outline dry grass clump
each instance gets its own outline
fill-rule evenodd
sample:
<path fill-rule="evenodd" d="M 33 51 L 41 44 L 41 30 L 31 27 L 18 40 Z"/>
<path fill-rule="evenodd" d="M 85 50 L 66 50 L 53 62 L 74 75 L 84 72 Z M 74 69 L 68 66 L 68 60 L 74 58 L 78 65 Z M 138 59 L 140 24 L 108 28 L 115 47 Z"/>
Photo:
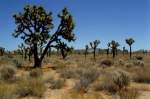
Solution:
<path fill-rule="evenodd" d="M 85 91 L 86 92 L 88 88 L 88 86 L 98 78 L 99 74 L 96 68 L 92 67 L 86 67 L 88 68 L 82 67 L 80 68 L 79 68 L 77 72 L 79 80 L 74 87 L 77 91 Z"/>
<path fill-rule="evenodd" d="M 119 90 L 120 90 L 127 87 L 128 86 L 130 82 L 130 78 L 128 73 L 122 70 L 118 70 L 114 76 L 113 79 L 114 84 L 116 85 Z"/>
<path fill-rule="evenodd" d="M 124 66 L 125 65 L 125 61 L 121 59 L 120 58 L 117 62 L 117 65 Z"/>
<path fill-rule="evenodd" d="M 133 89 L 123 90 L 122 90 L 117 93 L 118 97 L 117 99 L 139 99 L 140 94 L 137 90 L 132 88 Z"/>
<path fill-rule="evenodd" d="M 64 78 L 68 79 L 71 78 L 76 78 L 78 74 L 77 74 L 76 70 L 78 69 L 75 68 L 65 68 L 58 71 L 59 72 L 61 77 Z"/>
<path fill-rule="evenodd" d="M 139 70 L 135 71 L 134 70 L 133 81 L 140 83 L 150 83 L 150 70 L 148 66 L 146 69 L 146 66 L 143 70 Z"/>
<path fill-rule="evenodd" d="M 109 92 L 113 94 L 117 92 L 122 89 L 124 89 L 128 86 L 130 82 L 130 78 L 129 77 L 124 71 L 119 70 L 114 73 L 110 73 L 106 74 L 101 77 L 101 80 L 100 80 L 96 82 L 94 87 L 96 91 L 99 91 L 104 90 Z"/>
<path fill-rule="evenodd" d="M 0 99 L 17 99 L 17 97 L 15 93 L 16 91 L 16 85 L 14 84 L 9 84 L 4 82 L 0 82 Z"/>
<path fill-rule="evenodd" d="M 63 60 L 57 60 L 59 59 L 55 60 L 52 62 L 53 66 L 54 71 L 55 70 L 62 69 L 66 67 L 66 62 Z"/>
<path fill-rule="evenodd" d="M 50 87 L 50 88 L 55 89 L 60 89 L 64 86 L 65 80 L 63 79 L 58 79 L 50 81 L 51 86 Z"/>
<path fill-rule="evenodd" d="M 140 60 L 135 60 L 134 62 L 133 60 L 133 64 L 136 66 L 144 67 L 144 62 Z"/>
<path fill-rule="evenodd" d="M 123 65 L 125 65 L 125 67 L 129 68 L 133 67 L 134 64 L 131 62 L 127 62 Z"/>
<path fill-rule="evenodd" d="M 42 81 L 39 79 L 25 79 L 25 78 L 21 80 L 17 83 L 17 89 L 16 93 L 19 97 L 34 96 L 38 97 L 42 97 L 42 96 L 46 89 L 44 84 L 43 81 Z"/>
<path fill-rule="evenodd" d="M 8 56 L 1 56 L 0 59 L 0 63 L 1 67 L 3 65 L 9 65 L 7 64 L 12 65 L 14 65 L 12 66 L 19 68 L 17 67 L 21 67 L 21 66 L 23 62 L 23 61 L 19 59 L 19 60 L 12 57 L 12 58 Z"/>
<path fill-rule="evenodd" d="M 67 94 L 63 94 L 61 95 L 61 99 L 104 99 L 101 94 L 100 94 L 96 92 L 90 92 L 83 94 L 80 93 L 75 91 L 72 91 Z"/>
<path fill-rule="evenodd" d="M 29 76 L 35 78 L 41 77 L 43 73 L 41 69 L 37 68 L 36 69 L 32 69 L 29 73 Z"/>
<path fill-rule="evenodd" d="M 13 79 L 16 72 L 16 68 L 14 66 L 10 65 L 3 65 L 5 66 L 1 66 L 0 69 L 0 80 L 3 80 L 8 81 Z"/>

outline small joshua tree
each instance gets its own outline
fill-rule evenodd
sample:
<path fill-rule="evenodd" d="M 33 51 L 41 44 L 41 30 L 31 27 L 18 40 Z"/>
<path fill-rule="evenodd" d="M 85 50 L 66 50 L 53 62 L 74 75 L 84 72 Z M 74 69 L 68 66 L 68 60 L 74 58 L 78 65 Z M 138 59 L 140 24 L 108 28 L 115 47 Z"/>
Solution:
<path fill-rule="evenodd" d="M 120 45 L 117 41 L 116 43 L 116 57 L 118 54 L 118 48 Z"/>
<path fill-rule="evenodd" d="M 72 48 L 68 46 L 67 45 L 66 43 L 62 42 L 59 40 L 58 39 L 57 44 L 55 47 L 58 49 L 59 49 L 63 59 L 65 59 L 67 57 L 68 53 L 69 52 L 70 52 Z M 54 47 L 53 45 L 52 47 Z"/>
<path fill-rule="evenodd" d="M 106 49 L 107 51 L 107 57 L 109 54 L 109 49 L 111 45 L 111 43 L 109 43 L 107 44 L 108 48 Z"/>
<path fill-rule="evenodd" d="M 52 14 L 50 11 L 49 13 L 41 6 L 36 6 L 26 5 L 23 12 L 15 14 L 14 16 L 16 27 L 15 33 L 13 33 L 14 38 L 15 37 L 19 37 L 19 36 L 24 40 L 25 44 L 33 46 L 33 50 L 34 62 L 34 68 L 39 67 L 41 67 L 41 65 L 45 55 L 47 54 L 48 50 L 51 45 L 57 45 L 57 41 L 60 40 L 60 41 L 64 40 L 70 42 L 75 40 L 75 36 L 73 32 L 74 26 L 74 22 L 72 17 L 67 8 L 64 8 L 60 14 L 58 14 L 58 16 L 60 19 L 60 25 L 59 23 L 57 30 L 56 28 L 56 32 L 50 34 L 51 30 L 54 26 L 52 22 L 53 22 L 52 18 Z M 40 48 L 43 48 L 40 53 L 39 52 Z"/>
<path fill-rule="evenodd" d="M 115 58 L 117 48 L 119 45 L 119 43 L 113 40 L 112 40 L 110 44 L 110 46 L 112 50 L 113 58 Z"/>
<path fill-rule="evenodd" d="M 3 57 L 5 50 L 5 48 L 1 47 L 0 48 L 0 55 L 2 55 Z"/>
<path fill-rule="evenodd" d="M 21 54 L 23 59 L 24 57 L 24 49 L 25 47 L 23 43 L 22 42 L 19 46 L 18 44 L 19 51 Z"/>
<path fill-rule="evenodd" d="M 126 50 L 124 46 L 123 48 L 123 56 L 125 54 L 125 50 Z"/>
<path fill-rule="evenodd" d="M 130 49 L 130 60 L 132 56 L 132 51 L 131 47 L 134 42 L 136 42 L 131 38 L 129 38 L 125 40 L 128 45 L 129 45 Z"/>
<path fill-rule="evenodd" d="M 85 59 L 86 61 L 86 57 L 88 53 L 88 49 L 89 49 L 88 45 L 85 45 Z"/>
<path fill-rule="evenodd" d="M 93 50 L 93 55 L 95 62 L 96 60 L 96 50 L 97 46 L 101 43 L 100 42 L 99 40 L 94 40 L 96 41 L 90 42 L 90 45 Z"/>

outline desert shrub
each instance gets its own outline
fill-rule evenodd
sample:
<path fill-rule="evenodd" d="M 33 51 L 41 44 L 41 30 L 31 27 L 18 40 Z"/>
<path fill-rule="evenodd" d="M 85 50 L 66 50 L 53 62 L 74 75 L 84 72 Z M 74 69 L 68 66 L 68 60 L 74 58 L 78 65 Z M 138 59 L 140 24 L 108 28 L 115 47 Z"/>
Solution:
<path fill-rule="evenodd" d="M 102 60 L 100 64 L 103 66 L 109 67 L 110 66 L 114 64 L 112 60 L 108 59 L 103 59 L 105 60 Z"/>
<path fill-rule="evenodd" d="M 76 78 L 77 76 L 76 69 L 74 68 L 65 68 L 59 71 L 61 77 L 68 79 L 71 78 Z"/>
<path fill-rule="evenodd" d="M 41 77 L 43 73 L 41 69 L 37 68 L 36 69 L 32 69 L 29 73 L 29 76 L 35 78 Z"/>
<path fill-rule="evenodd" d="M 119 91 L 118 94 L 118 99 L 139 99 L 139 97 L 140 93 L 135 89 L 131 88 L 133 89 L 123 90 Z"/>
<path fill-rule="evenodd" d="M 136 66 L 140 66 L 143 67 L 144 66 L 144 62 L 139 60 L 135 60 L 134 62 L 133 60 L 133 64 Z"/>
<path fill-rule="evenodd" d="M 32 96 L 42 97 L 43 94 L 46 89 L 44 84 L 41 80 L 37 79 L 24 79 L 20 81 L 19 81 L 17 85 L 17 89 L 16 93 L 19 97 Z"/>
<path fill-rule="evenodd" d="M 80 68 L 77 72 L 79 79 L 79 80 L 74 87 L 76 90 L 87 90 L 87 89 L 89 85 L 90 84 L 96 80 L 98 78 L 99 74 L 100 73 L 98 73 L 96 68 L 88 67 L 90 68 Z"/>
<path fill-rule="evenodd" d="M 147 69 L 146 69 L 139 71 L 139 70 L 135 72 L 134 76 L 132 77 L 134 82 L 143 83 L 150 83 L 150 71 Z"/>
<path fill-rule="evenodd" d="M 62 69 L 66 67 L 66 63 L 62 60 L 55 60 L 53 63 L 53 69 L 55 70 Z"/>
<path fill-rule="evenodd" d="M 118 65 L 122 65 L 121 66 L 125 65 L 125 64 L 124 60 L 120 59 L 118 61 Z"/>
<path fill-rule="evenodd" d="M 21 68 L 23 62 L 19 60 L 14 59 L 12 60 L 13 62 L 17 68 Z"/>
<path fill-rule="evenodd" d="M 50 82 L 51 84 L 50 88 L 55 89 L 59 89 L 63 87 L 65 82 L 65 80 L 63 79 L 55 79 L 57 80 L 53 80 Z"/>
<path fill-rule="evenodd" d="M 14 66 L 10 65 L 3 65 L 5 66 L 1 66 L 0 69 L 0 79 L 3 80 L 9 80 L 13 79 L 16 72 L 16 68 Z"/>
<path fill-rule="evenodd" d="M 122 71 L 117 71 L 114 73 L 109 73 L 105 75 L 102 76 L 100 81 L 97 81 L 94 86 L 94 89 L 97 91 L 105 90 L 113 94 L 117 92 L 122 89 L 123 89 L 130 84 L 129 83 L 130 80 L 126 73 L 125 73 Z"/>
<path fill-rule="evenodd" d="M 17 99 L 17 96 L 15 95 L 16 87 L 15 85 L 9 84 L 2 82 L 0 84 L 0 99 Z"/>
<path fill-rule="evenodd" d="M 143 60 L 143 57 L 141 56 L 136 56 L 134 57 L 138 60 Z"/>
<path fill-rule="evenodd" d="M 133 67 L 133 63 L 129 62 L 126 62 L 125 64 L 125 68 L 126 67 L 128 68 Z"/>
<path fill-rule="evenodd" d="M 16 60 L 15 58 L 11 58 L 7 56 L 3 56 L 1 57 L 0 58 L 0 62 L 6 65 L 7 64 L 11 65 L 15 67 L 21 67 L 22 63 L 22 61 L 20 60 Z"/>
<path fill-rule="evenodd" d="M 130 82 L 130 78 L 128 74 L 124 71 L 118 70 L 114 76 L 113 79 L 114 84 L 116 85 L 119 90 L 120 90 L 128 86 Z"/>
<path fill-rule="evenodd" d="M 94 86 L 95 91 L 100 91 L 104 90 L 109 92 L 113 94 L 117 92 L 117 87 L 113 81 L 112 77 L 110 76 L 112 75 L 106 75 L 108 76 L 103 76 L 102 80 L 101 81 L 97 81 Z"/>

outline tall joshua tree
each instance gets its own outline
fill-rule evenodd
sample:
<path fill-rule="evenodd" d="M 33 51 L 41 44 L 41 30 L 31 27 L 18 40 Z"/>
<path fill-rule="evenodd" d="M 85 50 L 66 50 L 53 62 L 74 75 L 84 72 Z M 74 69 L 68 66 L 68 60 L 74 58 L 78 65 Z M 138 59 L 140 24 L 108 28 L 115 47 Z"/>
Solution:
<path fill-rule="evenodd" d="M 86 61 L 86 57 L 88 53 L 88 49 L 89 49 L 88 45 L 85 45 L 85 59 Z"/>
<path fill-rule="evenodd" d="M 96 50 L 97 46 L 101 43 L 100 42 L 99 40 L 94 40 L 96 41 L 90 42 L 90 45 L 93 50 L 93 55 L 95 62 L 96 60 Z"/>
<path fill-rule="evenodd" d="M 60 14 L 58 14 L 58 16 L 60 19 L 60 23 L 58 26 L 58 27 L 54 33 L 51 33 L 51 29 L 52 30 L 54 26 L 52 22 L 53 22 L 52 18 L 52 14 L 50 11 L 49 13 L 41 6 L 34 6 L 28 5 L 24 7 L 24 11 L 16 14 L 12 17 L 14 17 L 16 26 L 15 33 L 13 33 L 14 38 L 15 37 L 19 37 L 19 36 L 24 40 L 25 44 L 33 46 L 34 65 L 34 69 L 36 67 L 41 67 L 42 61 L 48 50 L 51 45 L 57 45 L 57 42 L 58 40 L 63 41 L 61 40 L 68 42 L 66 41 L 70 42 L 75 40 L 75 36 L 73 32 L 74 26 L 73 18 L 72 17 L 67 8 L 64 8 Z M 41 46 L 45 46 L 41 53 L 39 53 Z"/>
<path fill-rule="evenodd" d="M 130 49 L 130 60 L 132 56 L 132 48 L 131 48 L 133 43 L 136 42 L 131 38 L 129 38 L 125 40 L 128 45 L 129 45 Z"/>
<path fill-rule="evenodd" d="M 112 44 L 110 46 L 112 50 L 113 58 L 115 58 L 117 48 L 119 45 L 119 43 L 113 40 L 112 40 L 110 44 Z"/>

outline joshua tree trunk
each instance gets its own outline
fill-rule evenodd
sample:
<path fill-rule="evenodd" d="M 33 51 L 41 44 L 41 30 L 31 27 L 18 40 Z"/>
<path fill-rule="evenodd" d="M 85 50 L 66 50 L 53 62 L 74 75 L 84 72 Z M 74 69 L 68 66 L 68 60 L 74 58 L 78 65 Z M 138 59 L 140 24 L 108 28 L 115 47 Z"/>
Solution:
<path fill-rule="evenodd" d="M 117 57 L 118 54 L 118 50 L 116 48 L 115 52 L 116 51 L 115 53 Z"/>
<path fill-rule="evenodd" d="M 109 49 L 110 48 L 106 49 L 107 53 L 107 58 L 109 54 Z"/>
<path fill-rule="evenodd" d="M 96 61 L 96 49 L 94 49 L 93 53 L 94 57 L 94 61 Z"/>
<path fill-rule="evenodd" d="M 34 50 L 33 48 L 34 56 L 34 68 L 39 67 L 41 67 L 41 62 L 42 62 L 38 55 L 38 51 L 37 44 L 34 44 Z"/>
<path fill-rule="evenodd" d="M 67 55 L 67 53 L 66 55 L 63 49 L 62 48 L 61 52 L 63 59 L 65 59 Z"/>
<path fill-rule="evenodd" d="M 85 59 L 86 61 L 87 52 L 85 52 Z"/>
<path fill-rule="evenodd" d="M 112 49 L 113 58 L 115 58 L 115 49 Z"/>
<path fill-rule="evenodd" d="M 132 50 L 130 45 L 130 60 L 132 56 Z"/>
<path fill-rule="evenodd" d="M 25 48 L 25 53 L 23 54 L 25 54 L 24 58 L 26 61 L 27 57 L 27 52 Z"/>

